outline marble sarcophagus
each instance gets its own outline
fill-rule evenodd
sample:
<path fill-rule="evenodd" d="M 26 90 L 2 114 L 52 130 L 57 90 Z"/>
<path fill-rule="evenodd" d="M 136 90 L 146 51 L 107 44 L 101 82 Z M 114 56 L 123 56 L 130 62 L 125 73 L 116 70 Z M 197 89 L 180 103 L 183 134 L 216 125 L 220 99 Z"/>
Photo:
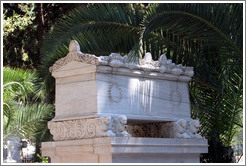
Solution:
<path fill-rule="evenodd" d="M 97 57 L 94 55 L 81 53 L 78 43 L 72 40 L 69 46 L 69 52 L 66 57 L 60 59 L 49 69 L 56 81 L 56 104 L 55 117 L 47 124 L 55 141 L 77 141 L 83 139 L 95 139 L 105 137 L 109 137 L 113 139 L 127 137 L 134 142 L 135 137 L 146 137 L 150 139 L 179 139 L 174 146 L 182 146 L 181 151 L 183 151 L 182 140 L 191 139 L 201 140 L 195 151 L 189 152 L 194 155 L 189 159 L 182 162 L 195 162 L 199 161 L 199 153 L 207 152 L 207 142 L 197 133 L 199 126 L 199 121 L 191 119 L 188 83 L 194 74 L 193 68 L 175 64 L 164 55 L 161 55 L 158 61 L 153 61 L 150 53 L 146 53 L 143 59 L 131 61 L 129 55 L 122 56 L 116 53 L 112 53 L 108 56 L 103 56 Z M 118 156 L 129 156 L 130 153 L 122 151 L 119 154 L 109 150 L 112 155 L 100 160 L 106 162 L 116 162 L 124 161 Z M 52 157 L 51 151 L 47 149 L 48 143 L 42 145 L 43 155 L 47 154 Z M 58 162 L 64 161 L 53 155 L 53 161 Z M 156 159 L 156 162 L 165 162 L 165 160 Z M 179 154 L 175 152 L 175 156 L 184 155 L 183 152 Z M 113 148 L 112 139 L 109 148 Z M 139 151 L 134 155 L 138 156 L 141 154 Z M 190 140 L 188 145 L 194 146 Z M 137 162 L 133 158 L 129 161 Z M 83 159 L 75 161 L 83 162 Z M 58 147 L 58 143 L 53 149 Z M 135 148 L 127 146 L 130 149 Z M 174 159 L 169 161 L 175 162 Z M 128 142 L 124 139 L 125 143 Z"/>
<path fill-rule="evenodd" d="M 74 41 L 70 45 L 70 52 L 66 57 L 58 60 L 50 69 L 56 80 L 56 115 L 54 120 L 65 119 L 71 119 L 90 115 L 115 114 L 123 115 L 127 116 L 128 122 L 143 121 L 175 121 L 181 118 L 190 120 L 190 107 L 188 87 L 187 83 L 193 75 L 193 68 L 180 65 L 176 65 L 163 54 L 158 61 L 153 61 L 150 53 L 147 53 L 140 64 L 132 62 L 128 63 L 128 57 L 113 53 L 108 56 L 98 57 L 88 54 L 84 54 L 80 52 L 79 47 Z"/>

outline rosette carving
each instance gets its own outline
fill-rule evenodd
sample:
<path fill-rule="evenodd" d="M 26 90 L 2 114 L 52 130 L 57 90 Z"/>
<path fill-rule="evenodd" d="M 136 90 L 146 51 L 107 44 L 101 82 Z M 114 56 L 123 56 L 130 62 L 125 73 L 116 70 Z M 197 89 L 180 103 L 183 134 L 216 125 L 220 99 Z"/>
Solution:
<path fill-rule="evenodd" d="M 48 128 L 50 129 L 50 133 L 53 135 L 53 139 L 56 140 L 62 140 L 66 139 L 66 131 L 67 133 L 66 129 L 67 130 L 63 123 L 59 122 L 55 123 L 51 122 L 48 123 Z"/>

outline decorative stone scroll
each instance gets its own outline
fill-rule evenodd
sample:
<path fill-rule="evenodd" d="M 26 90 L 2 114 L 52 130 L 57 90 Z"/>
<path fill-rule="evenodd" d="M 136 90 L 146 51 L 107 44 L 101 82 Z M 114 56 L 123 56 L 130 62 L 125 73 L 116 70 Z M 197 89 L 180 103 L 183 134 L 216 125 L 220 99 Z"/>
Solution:
<path fill-rule="evenodd" d="M 104 137 L 125 136 L 131 136 L 130 134 L 125 131 L 125 126 L 127 122 L 127 118 L 125 116 L 121 115 L 118 116 L 114 115 L 103 115 L 98 118 L 88 118 L 72 120 L 60 121 L 57 122 L 53 121 L 49 121 L 48 124 L 48 128 L 49 128 L 54 140 L 56 141 L 67 140 L 73 140 L 87 138 Z"/>
<path fill-rule="evenodd" d="M 181 64 L 175 65 L 177 64 L 172 63 L 172 60 L 167 58 L 165 54 L 161 55 L 158 61 L 153 61 L 152 56 L 148 51 L 145 55 L 144 59 L 140 59 L 136 61 L 130 61 L 130 56 L 127 55 L 123 56 L 117 53 L 112 53 L 108 56 L 103 56 L 97 57 L 94 55 L 81 53 L 79 45 L 76 40 L 72 40 L 69 46 L 69 52 L 67 56 L 56 61 L 54 65 L 49 68 L 50 72 L 53 72 L 57 70 L 62 66 L 68 63 L 73 61 L 82 62 L 94 65 L 103 65 L 110 66 L 114 68 L 123 68 L 136 69 L 144 71 L 152 71 L 162 73 L 170 73 L 176 75 L 184 75 L 192 77 L 194 74 L 193 67 L 188 67 L 184 66 Z"/>
<path fill-rule="evenodd" d="M 126 131 L 132 135 L 134 137 L 143 137 L 162 138 L 187 138 L 185 139 L 192 138 L 203 138 L 198 134 L 198 130 L 200 126 L 200 125 L 198 120 L 194 120 L 188 121 L 181 119 L 175 122 L 168 122 L 156 123 L 152 123 L 133 125 L 127 125 L 126 127 Z"/>

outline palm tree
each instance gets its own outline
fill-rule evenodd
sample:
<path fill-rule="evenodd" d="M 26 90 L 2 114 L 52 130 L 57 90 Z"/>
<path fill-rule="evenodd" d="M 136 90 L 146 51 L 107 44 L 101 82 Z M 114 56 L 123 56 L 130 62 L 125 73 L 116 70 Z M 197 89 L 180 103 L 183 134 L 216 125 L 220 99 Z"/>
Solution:
<path fill-rule="evenodd" d="M 29 70 L 24 71 L 20 69 L 13 69 L 4 67 L 3 70 L 3 139 L 5 143 L 9 143 L 9 141 L 17 141 L 21 138 L 30 139 L 34 140 L 37 135 L 41 136 L 45 134 L 45 128 L 47 128 L 47 122 L 53 115 L 54 110 L 54 106 L 40 103 L 32 103 L 35 101 L 31 100 L 34 96 L 35 88 L 34 83 L 37 78 L 36 74 Z M 10 159 L 11 161 L 11 156 L 8 156 Z"/>
<path fill-rule="evenodd" d="M 183 4 L 151 4 L 147 5 L 137 4 L 98 4 L 90 5 L 73 10 L 62 18 L 54 25 L 53 29 L 46 37 L 43 42 L 42 53 L 42 64 L 39 71 L 44 83 L 42 89 L 44 93 L 50 96 L 54 95 L 54 81 L 49 72 L 49 67 L 53 65 L 55 61 L 67 54 L 69 42 L 73 39 L 78 41 L 83 52 L 99 55 L 107 55 L 114 51 L 123 54 L 131 54 L 133 58 L 140 57 L 145 53 L 150 51 L 155 60 L 164 53 L 176 63 L 190 66 L 194 66 L 195 74 L 190 84 L 190 94 L 192 116 L 199 119 L 201 123 L 201 133 L 208 139 L 210 144 L 216 146 L 210 146 L 209 155 L 205 156 L 203 162 L 219 162 L 228 161 L 223 159 L 223 153 L 219 153 L 217 146 L 226 147 L 221 151 L 226 151 L 230 148 L 234 136 L 242 126 L 242 119 L 239 114 L 242 112 L 243 70 L 243 4 L 236 3 L 218 4 L 214 3 L 198 4 L 187 3 Z"/>
<path fill-rule="evenodd" d="M 167 45 L 170 50 L 167 52 L 174 61 L 188 65 L 194 66 L 196 73 L 190 84 L 192 109 L 193 117 L 199 119 L 202 125 L 201 132 L 210 142 L 210 149 L 209 154 L 205 156 L 207 162 L 213 161 L 218 162 L 229 161 L 222 150 L 229 151 L 234 137 L 242 126 L 242 119 L 239 114 L 242 112 L 243 72 L 243 49 L 242 45 L 243 27 L 243 23 L 242 4 L 160 4 L 150 10 L 143 21 L 144 30 L 141 37 L 143 45 L 149 40 L 151 32 L 163 32 L 163 36 L 159 36 L 160 41 L 162 37 L 166 40 L 173 43 Z M 222 145 L 227 148 L 220 150 L 215 150 Z M 210 155 L 209 160 L 206 156 Z M 171 46 L 175 44 L 179 46 Z"/>

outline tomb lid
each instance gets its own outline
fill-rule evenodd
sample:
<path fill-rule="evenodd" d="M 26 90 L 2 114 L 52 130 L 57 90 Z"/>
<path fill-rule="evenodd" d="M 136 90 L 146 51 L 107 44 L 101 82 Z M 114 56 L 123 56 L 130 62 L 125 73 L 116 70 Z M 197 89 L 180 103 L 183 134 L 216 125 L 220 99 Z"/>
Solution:
<path fill-rule="evenodd" d="M 140 70 L 146 72 L 153 72 L 176 75 L 177 76 L 185 76 L 192 77 L 194 74 L 193 67 L 188 67 L 181 64 L 177 64 L 173 63 L 171 59 L 167 59 L 166 55 L 164 54 L 161 55 L 158 61 L 153 61 L 151 53 L 147 52 L 144 57 L 145 58 L 141 59 L 130 60 L 130 54 L 123 56 L 117 53 L 112 53 L 108 56 L 100 56 L 98 57 L 94 55 L 90 54 L 83 53 L 80 51 L 80 47 L 77 41 L 73 40 L 70 42 L 69 49 L 69 53 L 63 58 L 61 58 L 55 62 L 53 66 L 49 68 L 50 72 L 52 73 L 56 71 L 62 67 L 63 66 L 74 61 L 93 65 L 98 66 L 108 66 L 114 68 L 122 68 L 135 69 Z"/>

